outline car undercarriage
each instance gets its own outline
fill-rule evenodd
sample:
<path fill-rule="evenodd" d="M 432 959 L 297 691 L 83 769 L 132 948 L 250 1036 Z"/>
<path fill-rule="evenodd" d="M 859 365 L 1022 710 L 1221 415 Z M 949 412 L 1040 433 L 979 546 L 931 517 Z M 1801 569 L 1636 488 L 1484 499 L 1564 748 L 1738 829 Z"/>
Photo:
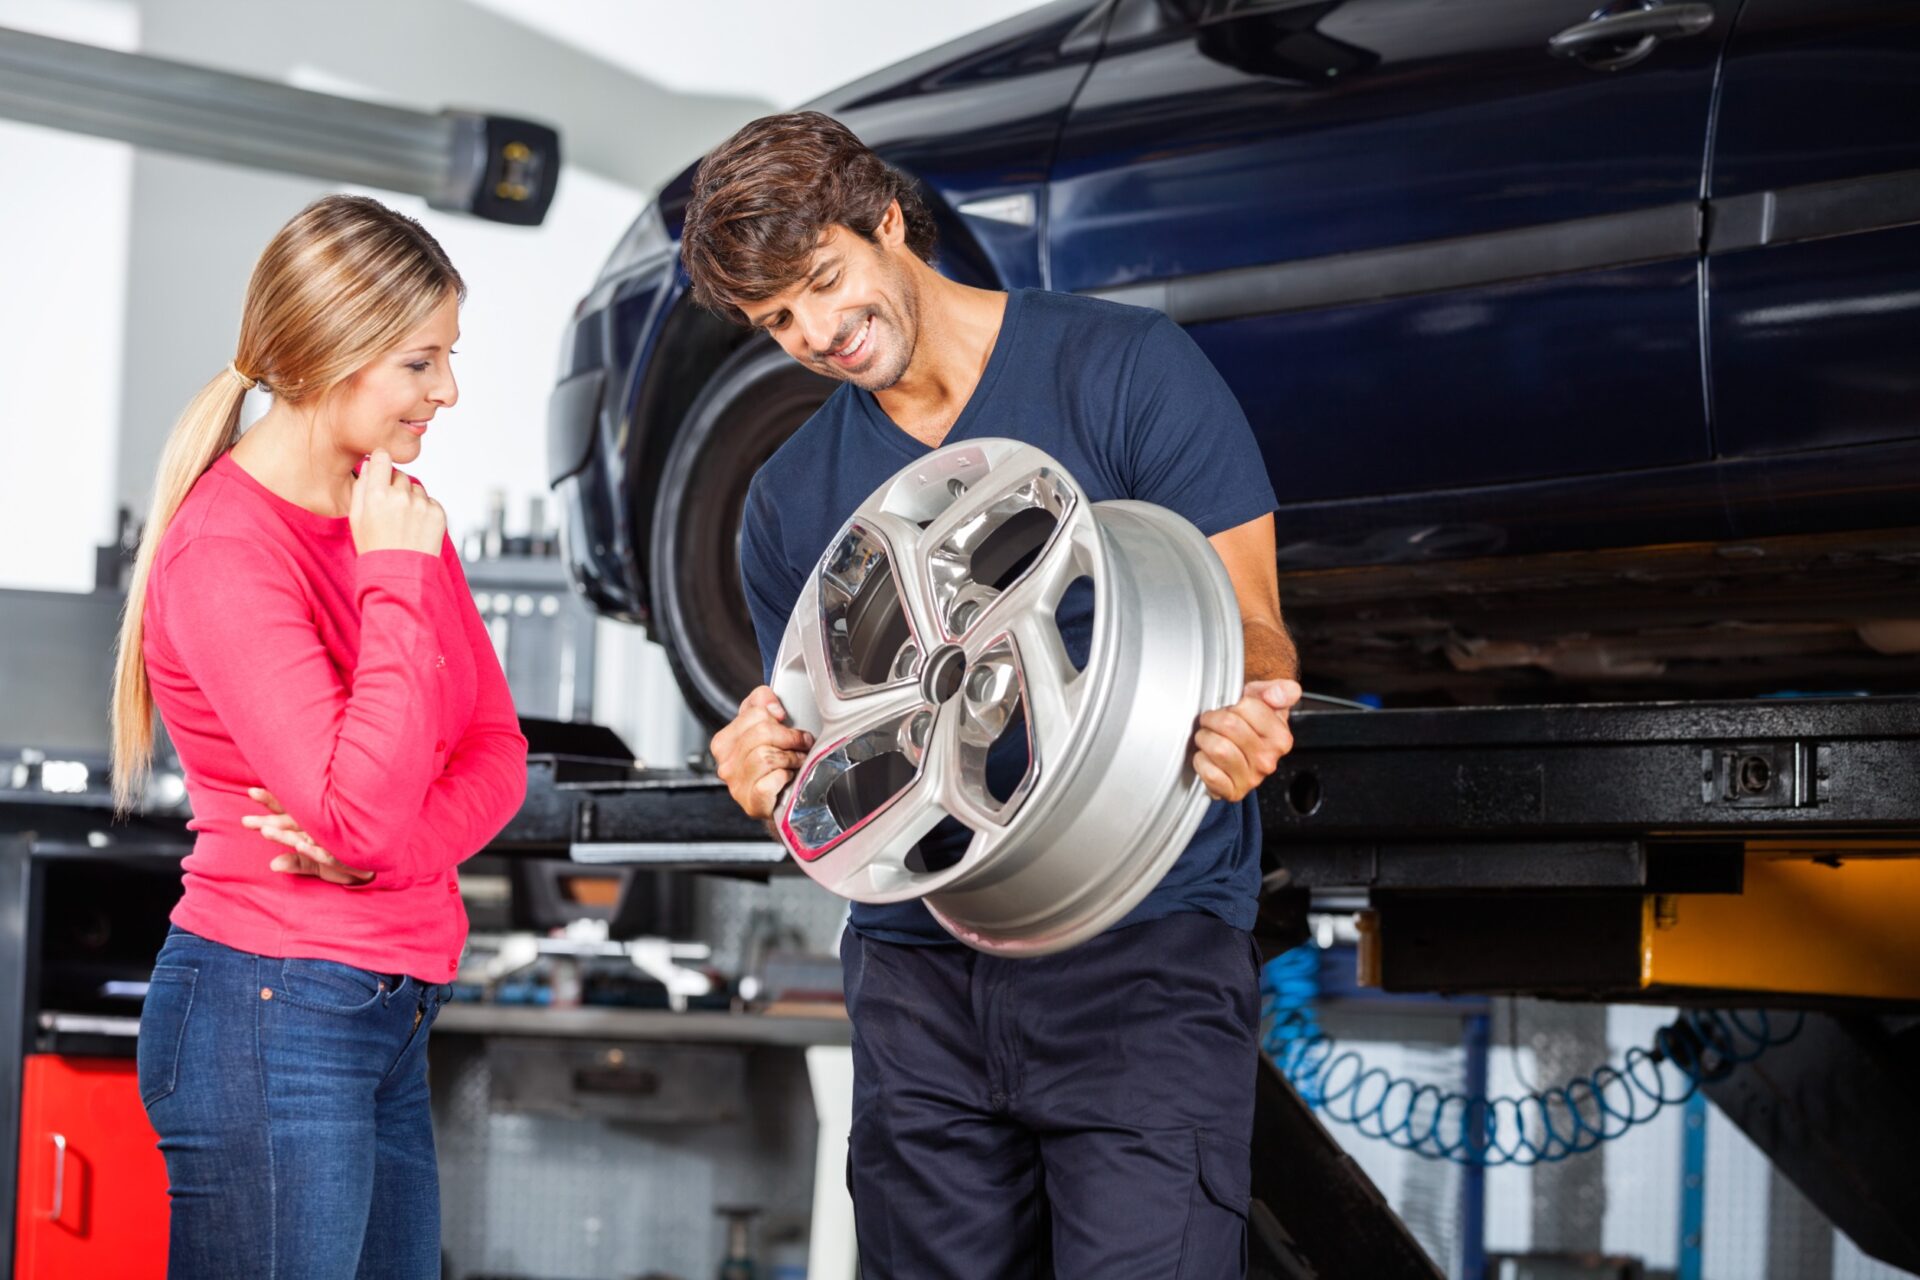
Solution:
<path fill-rule="evenodd" d="M 1920 679 L 1920 528 L 1404 564 L 1284 572 L 1281 596 L 1309 689 L 1351 697 L 1370 693 L 1391 706 L 1748 696 L 1787 692 L 1880 693 L 1912 691 Z"/>

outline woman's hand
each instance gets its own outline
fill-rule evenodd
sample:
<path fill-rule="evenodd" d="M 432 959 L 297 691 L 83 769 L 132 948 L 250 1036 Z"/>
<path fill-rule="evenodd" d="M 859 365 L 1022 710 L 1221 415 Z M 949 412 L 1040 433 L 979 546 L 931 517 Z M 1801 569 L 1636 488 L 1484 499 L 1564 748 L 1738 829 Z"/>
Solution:
<path fill-rule="evenodd" d="M 379 550 L 413 550 L 438 557 L 446 534 L 445 511 L 406 475 L 395 473 L 389 453 L 377 448 L 363 465 L 355 481 L 350 502 L 349 522 L 357 553 Z"/>
<path fill-rule="evenodd" d="M 242 825 L 259 831 L 265 838 L 287 846 L 292 852 L 277 855 L 270 864 L 271 870 L 291 874 L 313 875 L 333 884 L 360 885 L 370 882 L 375 874 L 345 866 L 315 842 L 283 808 L 272 794 L 264 788 L 256 787 L 248 789 L 249 797 L 268 807 L 272 813 L 265 815 L 250 815 L 242 818 Z"/>

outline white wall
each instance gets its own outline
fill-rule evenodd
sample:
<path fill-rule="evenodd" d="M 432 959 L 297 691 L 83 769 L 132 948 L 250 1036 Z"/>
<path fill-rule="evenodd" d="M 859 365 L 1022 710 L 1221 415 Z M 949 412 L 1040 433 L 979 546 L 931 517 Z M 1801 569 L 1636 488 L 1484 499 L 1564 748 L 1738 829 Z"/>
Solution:
<path fill-rule="evenodd" d="M 649 82 L 677 92 L 719 93 L 760 100 L 782 111 L 906 57 L 1037 6 L 1037 0 L 970 0 L 967 4 L 903 3 L 898 0 L 727 0 L 723 3 L 635 3 L 631 0 L 469 0 L 477 5 L 605 58 Z"/>
<path fill-rule="evenodd" d="M 130 146 L 0 120 L 0 173 L 6 174 L 5 197 L 0 199 L 0 450 L 0 586 L 83 591 L 93 583 L 93 547 L 112 537 L 127 262 L 134 156 Z M 140 15 L 132 0 L 0 0 L 0 25 L 120 49 L 137 47 Z"/>

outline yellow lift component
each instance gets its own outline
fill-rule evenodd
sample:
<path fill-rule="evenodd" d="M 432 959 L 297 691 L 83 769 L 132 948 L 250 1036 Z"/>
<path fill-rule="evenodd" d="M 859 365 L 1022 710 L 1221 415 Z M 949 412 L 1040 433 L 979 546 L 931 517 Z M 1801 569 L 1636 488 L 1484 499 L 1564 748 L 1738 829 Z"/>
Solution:
<path fill-rule="evenodd" d="M 1722 895 L 1650 896 L 1644 902 L 1640 979 L 1644 988 L 1692 988 L 1920 1001 L 1920 859 L 1880 856 L 1824 856 L 1819 860 L 1749 852 L 1743 893 Z"/>

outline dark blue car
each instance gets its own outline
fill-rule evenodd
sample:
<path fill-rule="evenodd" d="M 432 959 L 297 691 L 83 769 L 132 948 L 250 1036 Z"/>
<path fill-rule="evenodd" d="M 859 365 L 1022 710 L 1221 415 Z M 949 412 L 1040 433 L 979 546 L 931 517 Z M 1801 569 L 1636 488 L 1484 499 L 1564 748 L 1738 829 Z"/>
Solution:
<path fill-rule="evenodd" d="M 970 284 L 1083 292 L 1163 309 L 1187 327 L 1239 395 L 1278 491 L 1282 592 L 1311 686 L 1405 703 L 1916 687 L 1920 650 L 1920 4 L 1901 0 L 1380 0 L 1061 0 L 876 74 L 817 103 L 922 182 L 941 230 L 940 269 Z M 570 329 L 550 415 L 551 477 L 566 505 L 568 554 L 577 582 L 602 611 L 646 624 L 666 645 L 695 710 L 723 719 L 760 672 L 737 576 L 735 537 L 748 477 L 831 389 L 771 345 L 693 307 L 675 255 L 691 171 L 668 185 L 621 242 Z"/>

